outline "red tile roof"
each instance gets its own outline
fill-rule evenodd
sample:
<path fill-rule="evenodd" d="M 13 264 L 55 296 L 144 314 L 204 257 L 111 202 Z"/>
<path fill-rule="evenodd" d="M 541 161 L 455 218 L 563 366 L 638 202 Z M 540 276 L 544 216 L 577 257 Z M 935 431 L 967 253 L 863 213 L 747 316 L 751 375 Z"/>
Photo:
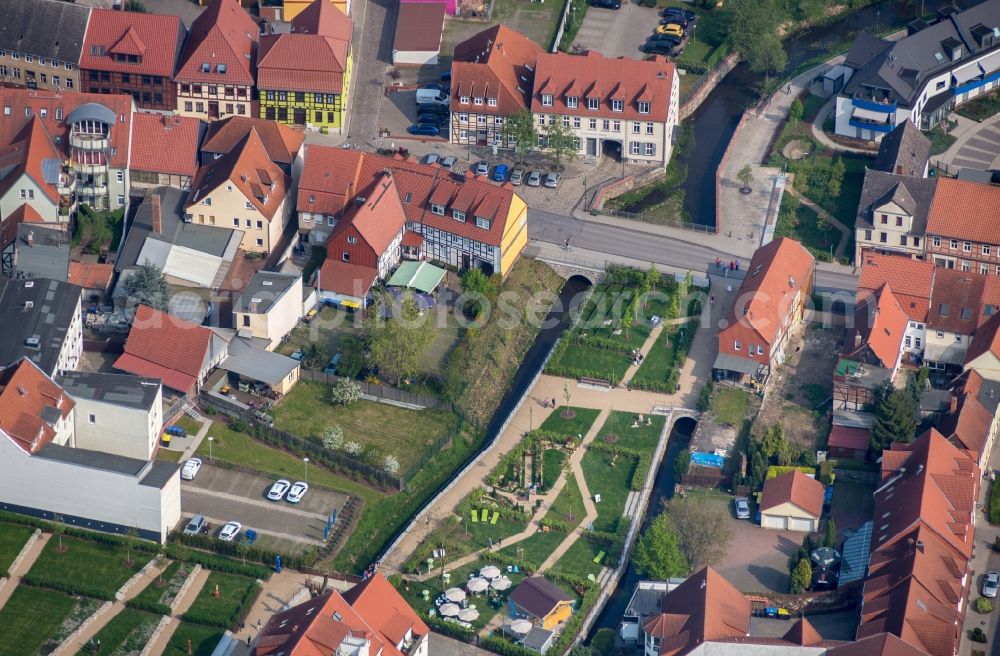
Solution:
<path fill-rule="evenodd" d="M 252 86 L 255 81 L 255 58 L 259 36 L 259 27 L 251 16 L 242 8 L 237 0 L 213 0 L 191 25 L 190 34 L 181 59 L 181 64 L 175 76 L 177 82 L 192 83 Z M 203 72 L 202 64 L 209 64 L 209 72 Z M 224 73 L 217 70 L 220 64 L 225 66 Z"/>
<path fill-rule="evenodd" d="M 363 298 L 367 295 L 377 276 L 376 268 L 349 263 L 330 258 L 325 260 L 318 273 L 318 285 L 319 289 L 342 295 Z"/>
<path fill-rule="evenodd" d="M 7 169 L 7 173 L 0 181 L 0 196 L 4 194 L 20 181 L 22 175 L 27 175 L 54 205 L 59 203 L 59 196 L 55 185 L 46 182 L 43 173 L 43 164 L 46 160 L 61 162 L 61 156 L 55 148 L 41 118 L 32 116 L 6 146 L 0 149 L 0 168 Z"/>
<path fill-rule="evenodd" d="M 115 362 L 114 367 L 136 375 L 161 378 L 164 385 L 178 391 L 187 392 L 196 385 L 211 348 L 212 332 L 207 328 L 172 317 L 168 314 L 140 304 L 136 309 L 135 317 L 124 348 L 124 354 Z"/>
<path fill-rule="evenodd" d="M 440 167 L 420 164 L 414 161 L 380 156 L 358 151 L 312 145 L 307 148 L 304 167 L 299 182 L 297 210 L 332 215 L 340 214 L 354 197 L 369 197 L 386 169 L 391 170 L 407 221 L 438 229 L 448 233 L 496 246 L 501 244 L 507 218 L 514 195 L 513 188 L 508 184 L 498 187 L 484 180 L 452 174 Z M 445 206 L 445 216 L 430 212 L 432 200 Z M 466 212 L 467 220 L 463 222 L 452 219 L 451 208 Z M 489 221 L 489 229 L 476 226 L 474 216 L 481 216 Z"/>
<path fill-rule="evenodd" d="M 785 503 L 789 503 L 818 518 L 822 513 L 824 498 L 824 488 L 823 484 L 798 470 L 794 470 L 767 480 L 764 485 L 759 509 L 764 512 Z"/>
<path fill-rule="evenodd" d="M 137 112 L 134 117 L 133 136 L 131 143 L 131 154 L 130 169 L 192 177 L 197 173 L 199 144 L 203 130 L 201 121 L 192 117 L 173 116 L 142 112 Z"/>
<path fill-rule="evenodd" d="M 622 57 L 608 59 L 598 52 L 592 50 L 582 56 L 565 53 L 544 53 L 538 56 L 535 72 L 531 109 L 533 113 L 582 116 L 660 122 L 667 122 L 676 70 L 673 64 L 661 56 L 639 61 Z M 587 100 L 590 96 L 600 99 L 599 111 L 587 110 Z M 650 103 L 650 113 L 639 114 L 637 103 L 641 100 Z M 623 112 L 612 111 L 612 100 L 623 100 Z M 577 108 L 569 108 L 566 103 L 566 96 L 577 96 Z M 542 105 L 542 95 L 553 95 L 553 106 Z"/>
<path fill-rule="evenodd" d="M 956 269 L 936 268 L 935 276 L 927 322 L 928 329 L 967 335 L 972 335 L 978 325 L 984 294 L 986 276 L 972 272 L 964 272 Z"/>
<path fill-rule="evenodd" d="M 70 261 L 68 272 L 68 281 L 85 289 L 107 290 L 110 285 L 114 270 L 114 265 L 110 263 L 87 263 Z"/>
<path fill-rule="evenodd" d="M 958 448 L 969 451 L 974 459 L 978 462 L 988 439 L 994 416 L 978 401 L 978 394 L 983 381 L 982 376 L 974 370 L 968 370 L 960 379 L 960 384 L 953 390 L 959 404 L 954 412 L 949 411 L 942 416 L 938 423 L 938 430 Z"/>
<path fill-rule="evenodd" d="M 401 246 L 418 247 L 422 245 L 424 241 L 422 235 L 414 232 L 405 232 L 401 241 Z"/>
<path fill-rule="evenodd" d="M 867 349 L 876 359 L 876 364 L 888 369 L 893 369 L 898 361 L 908 320 L 907 316 L 887 283 L 878 290 L 859 299 L 855 309 L 855 328 L 850 331 L 844 345 L 843 354 L 847 357 L 867 357 L 867 352 L 862 356 L 863 351 Z"/>
<path fill-rule="evenodd" d="M 175 73 L 177 60 L 186 32 L 182 22 L 178 16 L 94 8 L 91 11 L 79 64 L 81 69 L 112 71 L 136 74 L 155 75 L 170 78 Z M 141 61 L 137 63 L 121 62 L 111 58 L 115 54 L 140 56 Z"/>
<path fill-rule="evenodd" d="M 257 71 L 259 89 L 307 92 L 342 93 L 346 63 L 350 52 L 353 27 L 352 21 L 329 0 L 316 0 L 293 19 L 292 32 L 261 37 Z M 308 53 L 308 57 L 303 57 L 303 53 Z"/>
<path fill-rule="evenodd" d="M 315 0 L 291 20 L 291 32 L 303 34 L 317 34 L 344 41 L 351 41 L 353 31 L 353 22 L 331 1 Z"/>
<path fill-rule="evenodd" d="M 57 419 L 66 419 L 76 403 L 65 393 L 63 389 L 27 358 L 23 358 L 18 362 L 0 370 L 0 434 L 5 434 L 18 446 L 27 453 L 35 453 L 51 441 L 55 434 L 54 424 Z"/>
<path fill-rule="evenodd" d="M 866 250 L 862 255 L 862 266 L 858 286 L 859 298 L 864 291 L 873 292 L 888 283 L 903 309 L 911 320 L 922 323 L 926 322 L 934 276 L 935 267 L 931 261 L 913 259 L 903 255 L 881 254 Z"/>
<path fill-rule="evenodd" d="M 395 34 L 392 49 L 401 51 L 438 52 L 440 48 L 444 25 L 445 9 L 445 1 L 439 2 L 403 2 L 398 5 Z"/>
<path fill-rule="evenodd" d="M 375 252 L 377 256 L 381 256 L 405 225 L 405 215 L 393 176 L 383 176 L 373 191 L 362 204 L 353 204 L 331 234 L 330 239 L 334 239 L 338 235 L 351 227 L 355 228 L 361 236 Z"/>
<path fill-rule="evenodd" d="M 882 633 L 866 638 L 860 638 L 856 641 L 834 647 L 827 651 L 826 656 L 927 656 L 926 652 L 912 645 L 889 633 Z"/>
<path fill-rule="evenodd" d="M 202 152 L 225 154 L 241 143 L 251 130 L 256 131 L 263 142 L 268 156 L 272 161 L 289 166 L 294 160 L 305 139 L 304 134 L 278 122 L 255 118 L 234 116 L 223 120 L 210 122 L 201 147 Z"/>
<path fill-rule="evenodd" d="M 350 604 L 351 608 L 365 620 L 395 652 L 394 645 L 399 644 L 409 631 L 415 639 L 428 635 L 429 629 L 398 592 L 382 574 L 377 573 L 342 594 L 344 599 Z"/>
<path fill-rule="evenodd" d="M 452 63 L 451 102 L 452 111 L 462 111 L 463 106 L 459 102 L 462 96 L 470 97 L 497 98 L 496 108 L 485 105 L 474 108 L 478 113 L 483 111 L 500 115 L 510 115 L 529 107 L 536 60 L 545 50 L 520 33 L 503 25 L 499 24 L 477 34 L 456 46 Z"/>
<path fill-rule="evenodd" d="M 809 621 L 804 617 L 800 617 L 784 635 L 782 639 L 798 645 L 805 646 L 813 645 L 822 642 L 824 640 Z"/>
<path fill-rule="evenodd" d="M 870 430 L 866 428 L 862 428 L 834 425 L 831 430 L 828 440 L 828 444 L 831 448 L 836 447 L 844 449 L 861 450 L 868 450 L 870 445 Z"/>
<path fill-rule="evenodd" d="M 993 354 L 995 357 L 1000 358 L 1000 309 L 996 309 L 990 318 L 978 328 L 970 344 L 965 360 L 966 364 L 988 352 Z"/>
<path fill-rule="evenodd" d="M 18 227 L 19 223 L 45 223 L 43 217 L 37 212 L 33 206 L 26 202 L 16 208 L 11 214 L 6 217 L 0 218 L 0 249 L 16 239 Z"/>
<path fill-rule="evenodd" d="M 942 177 L 938 181 L 928 216 L 926 231 L 927 235 L 935 235 L 995 245 L 997 241 L 997 232 L 996 227 L 1000 222 L 1000 188 L 989 184 L 983 184 Z"/>
<path fill-rule="evenodd" d="M 778 335 L 790 310 L 794 297 L 812 277 L 814 261 L 809 252 L 797 241 L 787 238 L 779 238 L 760 248 L 754 253 L 728 318 L 728 325 L 747 324 L 768 344 L 772 344 Z"/>

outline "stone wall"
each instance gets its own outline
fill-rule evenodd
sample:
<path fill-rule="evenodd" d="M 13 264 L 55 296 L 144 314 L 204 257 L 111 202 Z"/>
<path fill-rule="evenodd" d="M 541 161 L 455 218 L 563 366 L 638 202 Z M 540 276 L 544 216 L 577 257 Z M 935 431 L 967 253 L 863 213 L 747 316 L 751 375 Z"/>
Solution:
<path fill-rule="evenodd" d="M 710 71 L 705 76 L 693 93 L 682 104 L 679 111 L 680 120 L 685 120 L 696 111 L 703 101 L 727 74 L 733 70 L 739 61 L 739 53 L 732 52 Z"/>

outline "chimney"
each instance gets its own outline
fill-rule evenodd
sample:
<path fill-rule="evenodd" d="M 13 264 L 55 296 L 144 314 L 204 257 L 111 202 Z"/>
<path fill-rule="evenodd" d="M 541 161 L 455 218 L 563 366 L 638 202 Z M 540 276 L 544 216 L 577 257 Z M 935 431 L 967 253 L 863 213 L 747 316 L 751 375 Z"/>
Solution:
<path fill-rule="evenodd" d="M 154 194 L 151 199 L 152 225 L 152 232 L 156 234 L 162 234 L 163 231 L 162 222 L 161 198 L 159 194 Z"/>
<path fill-rule="evenodd" d="M 958 399 L 957 395 L 953 395 L 950 400 L 950 413 L 955 414 L 958 409 Z"/>
<path fill-rule="evenodd" d="M 34 235 L 33 231 L 29 231 L 27 235 L 27 244 L 29 247 L 33 247 L 34 243 Z"/>

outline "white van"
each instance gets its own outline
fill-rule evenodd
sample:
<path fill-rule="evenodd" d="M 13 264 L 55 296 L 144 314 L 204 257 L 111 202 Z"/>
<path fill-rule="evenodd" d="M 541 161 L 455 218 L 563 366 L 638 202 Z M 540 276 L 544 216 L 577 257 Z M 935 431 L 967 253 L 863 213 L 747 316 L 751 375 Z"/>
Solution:
<path fill-rule="evenodd" d="M 434 104 L 449 105 L 450 101 L 449 94 L 433 89 L 418 89 L 416 92 L 416 102 L 419 104 Z"/>

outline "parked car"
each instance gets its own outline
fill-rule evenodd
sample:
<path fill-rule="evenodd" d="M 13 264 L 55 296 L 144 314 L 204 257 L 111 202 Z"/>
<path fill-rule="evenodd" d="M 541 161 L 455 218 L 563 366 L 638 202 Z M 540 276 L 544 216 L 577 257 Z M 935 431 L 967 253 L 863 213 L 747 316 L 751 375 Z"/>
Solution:
<path fill-rule="evenodd" d="M 433 153 L 431 153 L 424 156 L 421 160 L 423 164 L 428 165 L 432 165 L 437 163 L 440 159 L 438 155 Z"/>
<path fill-rule="evenodd" d="M 422 103 L 437 104 L 447 106 L 450 102 L 450 97 L 449 93 L 434 89 L 418 89 L 416 93 L 416 101 L 418 104 Z"/>
<path fill-rule="evenodd" d="M 509 181 L 510 181 L 512 185 L 521 185 L 524 181 L 525 170 L 519 167 L 514 169 L 511 173 Z"/>
<path fill-rule="evenodd" d="M 556 188 L 560 179 L 560 174 L 551 172 L 545 176 L 544 182 L 544 186 L 548 188 Z"/>
<path fill-rule="evenodd" d="M 495 168 L 492 177 L 492 181 L 503 182 L 507 179 L 509 169 L 508 165 L 504 164 L 498 164 Z"/>
<path fill-rule="evenodd" d="M 418 114 L 433 113 L 444 115 L 448 115 L 450 111 L 449 106 L 435 103 L 418 103 L 417 108 Z"/>
<path fill-rule="evenodd" d="M 180 477 L 184 480 L 193 480 L 199 472 L 203 462 L 198 458 L 189 458 L 182 467 Z"/>
<path fill-rule="evenodd" d="M 486 160 L 481 160 L 474 165 L 473 170 L 474 174 L 479 175 L 484 175 L 488 174 L 489 170 L 489 164 Z"/>
<path fill-rule="evenodd" d="M 286 500 L 291 503 L 299 503 L 302 499 L 308 490 L 308 483 L 301 481 L 297 481 L 292 485 L 287 494 Z"/>
<path fill-rule="evenodd" d="M 453 170 L 455 165 L 457 162 L 457 158 L 453 156 L 447 156 L 440 161 L 440 166 L 445 169 L 449 170 Z"/>
<path fill-rule="evenodd" d="M 640 51 L 647 54 L 670 56 L 677 56 L 675 44 L 669 42 L 659 41 L 649 41 L 641 46 L 640 47 Z"/>
<path fill-rule="evenodd" d="M 267 499 L 273 501 L 280 501 L 288 491 L 292 484 L 286 479 L 280 479 L 273 483 L 267 494 Z"/>
<path fill-rule="evenodd" d="M 219 539 L 228 542 L 233 541 L 242 529 L 242 525 L 238 522 L 230 521 L 221 528 L 219 535 Z"/>
<path fill-rule="evenodd" d="M 526 184 L 531 187 L 538 187 L 541 185 L 542 175 L 541 171 L 536 170 L 532 170 L 529 174 Z"/>
<path fill-rule="evenodd" d="M 995 571 L 991 571 L 987 573 L 983 583 L 982 594 L 984 597 L 993 598 L 997 597 L 998 592 L 998 588 L 1000 588 L 1000 572 Z"/>
<path fill-rule="evenodd" d="M 688 22 L 695 22 L 699 16 L 695 12 L 679 7 L 668 7 L 664 9 L 662 16 L 668 17 L 672 15 L 684 17 Z"/>
<path fill-rule="evenodd" d="M 620 0 L 589 0 L 589 4 L 594 7 L 615 10 L 621 9 L 621 4 Z"/>
<path fill-rule="evenodd" d="M 647 43 L 667 43 L 675 46 L 680 44 L 684 38 L 673 35 L 663 34 L 658 34 L 654 33 L 647 38 Z"/>
<path fill-rule="evenodd" d="M 419 114 L 417 120 L 417 124 L 421 124 L 432 125 L 436 127 L 440 130 L 443 125 L 448 121 L 444 116 L 437 114 Z"/>
<path fill-rule="evenodd" d="M 655 31 L 656 34 L 664 34 L 682 37 L 685 35 L 683 28 L 675 23 L 669 23 L 667 24 L 658 26 Z"/>
<path fill-rule="evenodd" d="M 747 497 L 736 497 L 734 501 L 735 505 L 735 514 L 738 519 L 744 519 L 749 520 L 751 516 L 750 511 L 749 502 Z"/>
<path fill-rule="evenodd" d="M 416 123 L 408 127 L 407 131 L 411 134 L 422 136 L 437 136 L 439 132 L 439 126 L 431 123 Z"/>
<path fill-rule="evenodd" d="M 675 15 L 669 15 L 661 19 L 660 22 L 661 25 L 667 25 L 665 24 L 675 23 L 681 26 L 682 28 L 687 29 L 690 23 L 690 21 L 683 16 L 674 14 Z"/>
<path fill-rule="evenodd" d="M 329 375 L 334 375 L 336 374 L 339 363 L 342 358 L 342 352 L 338 351 L 339 352 L 335 353 L 324 370 L 324 374 L 325 373 Z"/>
<path fill-rule="evenodd" d="M 183 533 L 187 535 L 196 535 L 201 533 L 206 524 L 206 521 L 203 515 L 197 514 L 191 518 L 184 528 Z"/>
<path fill-rule="evenodd" d="M 448 94 L 450 94 L 450 87 L 446 85 L 441 83 L 434 82 L 425 84 L 420 87 L 421 90 L 432 90 Z"/>
<path fill-rule="evenodd" d="M 293 360 L 300 361 L 304 358 L 304 352 L 300 349 L 295 349 L 290 356 Z"/>

